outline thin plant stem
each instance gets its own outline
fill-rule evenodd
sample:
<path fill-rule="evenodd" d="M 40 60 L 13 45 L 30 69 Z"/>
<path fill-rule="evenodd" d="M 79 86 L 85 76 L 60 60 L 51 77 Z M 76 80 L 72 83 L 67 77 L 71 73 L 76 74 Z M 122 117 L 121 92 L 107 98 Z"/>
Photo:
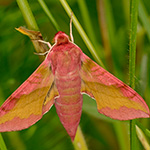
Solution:
<path fill-rule="evenodd" d="M 45 0 L 38 0 L 39 3 L 48 17 L 49 19 L 52 23 L 56 30 L 59 31 L 60 29 L 60 27 L 59 26 L 55 20 L 55 19 L 48 8 L 44 1 Z"/>
<path fill-rule="evenodd" d="M 26 23 L 27 23 L 28 28 L 34 30 L 39 30 L 38 26 L 32 12 L 29 5 L 27 0 L 16 0 L 19 7 L 21 11 Z"/>
<path fill-rule="evenodd" d="M 129 79 L 130 85 L 133 89 L 135 86 L 135 64 L 136 48 L 136 38 L 137 26 L 138 18 L 137 20 L 138 12 L 138 8 L 139 0 L 131 0 L 130 3 L 130 33 L 129 50 Z M 131 120 L 130 123 L 130 148 L 131 150 L 135 150 L 136 148 L 136 133 L 135 124 L 135 120 Z"/>
<path fill-rule="evenodd" d="M 136 146 L 136 133 L 135 124 L 135 120 L 130 120 L 130 150 L 135 150 Z"/>
<path fill-rule="evenodd" d="M 130 9 L 131 9 L 130 12 L 131 12 L 130 16 L 131 14 L 130 18 L 131 16 L 130 21 L 130 35 L 129 50 L 129 78 L 130 86 L 133 88 L 135 88 L 135 64 L 136 48 L 136 39 L 137 23 L 138 7 L 138 1 L 140 0 L 131 0 Z"/>

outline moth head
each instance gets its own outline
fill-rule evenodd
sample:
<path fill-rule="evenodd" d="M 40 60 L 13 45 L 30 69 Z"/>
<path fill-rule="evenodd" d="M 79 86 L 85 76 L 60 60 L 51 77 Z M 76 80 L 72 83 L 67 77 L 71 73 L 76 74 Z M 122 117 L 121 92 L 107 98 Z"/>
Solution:
<path fill-rule="evenodd" d="M 56 45 L 65 44 L 69 42 L 69 36 L 64 33 L 65 32 L 60 31 L 56 33 L 54 39 L 54 40 L 56 44 Z"/>

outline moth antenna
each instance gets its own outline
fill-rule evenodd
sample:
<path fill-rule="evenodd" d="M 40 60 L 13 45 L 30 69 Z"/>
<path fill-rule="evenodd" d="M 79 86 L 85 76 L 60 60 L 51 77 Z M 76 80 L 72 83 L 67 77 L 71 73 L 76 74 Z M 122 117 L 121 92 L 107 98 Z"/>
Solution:
<path fill-rule="evenodd" d="M 37 40 L 37 41 L 45 44 L 48 45 L 49 49 L 53 48 L 52 47 L 50 43 L 43 40 Z"/>
<path fill-rule="evenodd" d="M 72 42 L 74 42 L 74 40 L 72 32 L 72 22 L 73 12 L 71 12 L 70 25 L 70 37 Z"/>
<path fill-rule="evenodd" d="M 39 53 L 34 52 L 35 55 L 41 55 L 39 56 L 43 55 L 41 56 L 47 55 L 49 51 L 45 51 L 47 52 Z"/>

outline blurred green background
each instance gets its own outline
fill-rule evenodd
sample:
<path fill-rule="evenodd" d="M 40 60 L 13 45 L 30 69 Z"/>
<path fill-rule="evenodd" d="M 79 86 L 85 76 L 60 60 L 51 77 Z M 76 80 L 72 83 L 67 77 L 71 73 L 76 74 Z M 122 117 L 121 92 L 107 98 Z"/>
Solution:
<path fill-rule="evenodd" d="M 129 60 L 129 35 L 130 11 L 129 0 L 66 0 L 94 46 L 98 55 L 101 59 L 108 70 L 124 82 L 128 84 L 129 82 L 128 64 Z M 0 0 L 0 104 L 2 104 L 13 91 L 31 75 L 41 62 L 38 56 L 34 54 L 35 50 L 29 38 L 15 30 L 15 28 L 21 26 L 28 27 L 15 0 Z M 56 113 L 55 107 L 52 107 L 50 111 L 39 121 L 31 127 L 22 131 L 14 132 L 2 133 L 6 145 L 9 150 L 73 150 L 74 148 L 70 139 L 62 125 Z M 80 125 L 89 150 L 96 150 L 103 149 L 108 150 L 129 149 L 129 128 L 128 121 L 118 121 L 110 119 L 98 113 L 95 102 L 95 101 L 84 95 L 83 110 Z M 136 64 L 136 74 L 135 78 L 136 90 L 145 100 L 150 108 L 150 28 L 149 20 L 150 10 L 150 4 L 149 0 L 145 0 L 139 2 L 139 12 L 137 32 Z M 44 40 L 52 43 L 52 39 L 57 31 L 43 10 L 38 1 L 28 0 L 31 9 L 33 13 L 39 28 L 44 38 Z M 69 34 L 69 25 L 70 19 L 66 13 L 59 0 L 45 0 L 45 2 L 59 26 L 60 30 Z M 83 51 L 85 53 L 94 60 L 80 35 L 73 25 L 73 31 L 74 41 Z M 150 129 L 150 121 L 147 119 L 138 119 L 145 128 Z M 137 139 L 137 150 L 143 149 L 142 145 Z M 150 136 L 146 136 L 147 140 L 150 140 Z"/>

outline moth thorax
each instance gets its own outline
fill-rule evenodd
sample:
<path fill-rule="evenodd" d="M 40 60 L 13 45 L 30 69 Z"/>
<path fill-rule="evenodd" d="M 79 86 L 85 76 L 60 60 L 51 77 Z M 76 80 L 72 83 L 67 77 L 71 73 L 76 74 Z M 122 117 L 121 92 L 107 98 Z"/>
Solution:
<path fill-rule="evenodd" d="M 56 34 L 54 38 L 56 45 L 65 44 L 69 42 L 69 39 L 68 34 L 67 36 L 64 32 L 60 31 L 57 33 Z"/>

